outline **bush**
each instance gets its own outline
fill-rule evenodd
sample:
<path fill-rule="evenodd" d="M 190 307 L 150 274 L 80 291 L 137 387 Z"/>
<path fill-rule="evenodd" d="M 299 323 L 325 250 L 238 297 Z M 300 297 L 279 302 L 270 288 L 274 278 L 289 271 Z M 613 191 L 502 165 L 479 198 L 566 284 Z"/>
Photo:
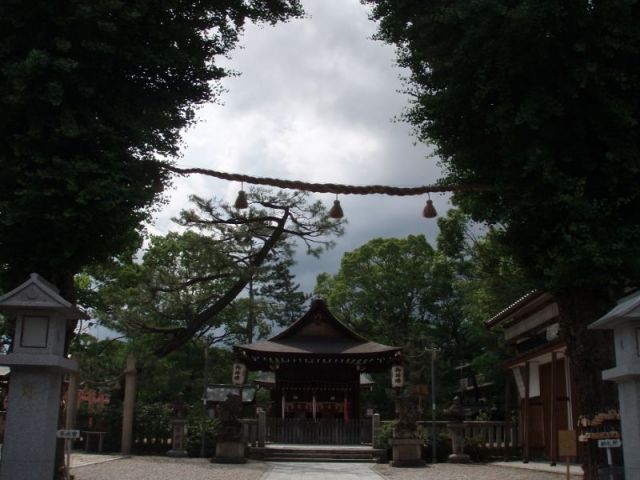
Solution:
<path fill-rule="evenodd" d="M 197 415 L 193 415 L 189 416 L 187 426 L 188 430 L 187 434 L 186 447 L 189 456 L 195 457 L 199 457 L 201 453 L 201 446 L 203 431 L 203 422 L 204 424 L 205 446 L 205 457 L 209 458 L 215 455 L 216 436 L 218 432 L 219 424 L 219 420 L 203 416 L 202 411 Z"/>
<path fill-rule="evenodd" d="M 376 443 L 374 446 L 376 448 L 389 448 L 390 446 L 389 441 L 392 437 L 397 421 L 383 421 L 380 425 Z"/>

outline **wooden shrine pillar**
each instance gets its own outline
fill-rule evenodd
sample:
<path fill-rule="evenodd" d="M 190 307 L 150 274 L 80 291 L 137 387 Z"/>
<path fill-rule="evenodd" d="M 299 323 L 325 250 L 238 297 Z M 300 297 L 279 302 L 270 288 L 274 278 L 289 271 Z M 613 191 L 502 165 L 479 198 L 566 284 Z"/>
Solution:
<path fill-rule="evenodd" d="M 557 460 L 557 427 L 558 423 L 557 418 L 557 389 L 556 385 L 557 381 L 557 352 L 553 351 L 551 355 L 551 381 L 550 395 L 551 399 L 550 402 L 551 406 L 550 413 L 550 455 L 551 465 L 555 467 Z"/>
<path fill-rule="evenodd" d="M 352 404 L 353 406 L 351 410 L 352 414 L 351 417 L 356 420 L 360 418 L 360 392 L 359 375 L 358 378 L 352 385 Z"/>
<path fill-rule="evenodd" d="M 67 400 L 65 416 L 65 429 L 74 429 L 76 425 L 77 410 L 78 378 L 78 373 L 74 372 L 68 373 L 68 379 Z"/>
<path fill-rule="evenodd" d="M 529 463 L 529 448 L 530 426 L 530 410 L 529 406 L 530 388 L 530 361 L 525 361 L 524 384 L 524 394 L 523 419 L 523 463 Z"/>
<path fill-rule="evenodd" d="M 510 400 L 511 394 L 511 372 L 508 373 L 510 374 L 506 376 L 505 388 L 504 407 L 505 407 L 504 418 L 505 423 L 503 433 L 503 460 L 507 461 L 509 457 L 509 449 L 510 445 L 509 436 L 512 430 L 510 426 L 511 424 Z"/>
<path fill-rule="evenodd" d="M 123 406 L 122 432 L 121 441 L 121 453 L 126 454 L 130 454 L 132 449 L 133 439 L 132 435 L 133 431 L 134 414 L 136 391 L 136 380 L 137 374 L 136 365 L 136 361 L 133 353 L 129 353 L 126 363 L 125 372 L 125 386 Z"/>

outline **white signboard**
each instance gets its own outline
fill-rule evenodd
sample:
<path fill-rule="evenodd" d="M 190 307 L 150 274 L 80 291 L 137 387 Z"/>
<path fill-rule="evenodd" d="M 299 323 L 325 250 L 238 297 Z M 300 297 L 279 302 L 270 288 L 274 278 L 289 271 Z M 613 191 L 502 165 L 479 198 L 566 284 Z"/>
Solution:
<path fill-rule="evenodd" d="M 400 388 L 404 386 L 404 371 L 403 367 L 399 365 L 394 365 L 396 366 L 392 366 L 391 373 L 391 382 L 393 388 Z"/>
<path fill-rule="evenodd" d="M 247 369 L 245 364 L 238 363 L 233 364 L 232 383 L 235 385 L 243 385 L 246 381 L 246 375 Z"/>
<path fill-rule="evenodd" d="M 601 448 L 616 448 L 621 447 L 621 440 L 619 439 L 602 439 L 598 440 L 598 447 Z"/>
<path fill-rule="evenodd" d="M 70 439 L 75 439 L 80 438 L 80 431 L 78 430 L 61 429 L 57 431 L 57 438 Z"/>

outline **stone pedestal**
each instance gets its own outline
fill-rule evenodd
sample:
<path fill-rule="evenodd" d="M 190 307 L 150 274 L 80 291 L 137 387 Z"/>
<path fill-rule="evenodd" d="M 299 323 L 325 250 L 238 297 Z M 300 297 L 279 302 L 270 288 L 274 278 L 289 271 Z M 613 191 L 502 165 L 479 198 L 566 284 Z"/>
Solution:
<path fill-rule="evenodd" d="M 614 309 L 589 326 L 590 329 L 605 329 L 613 330 L 616 358 L 616 367 L 602 372 L 603 380 L 615 381 L 618 385 L 619 401 L 620 409 L 625 478 L 630 480 L 640 478 L 640 422 L 640 293 L 636 293 L 620 300 Z"/>
<path fill-rule="evenodd" d="M 448 463 L 470 463 L 470 456 L 464 453 L 465 439 L 464 440 L 465 425 L 462 423 L 448 423 L 447 428 L 452 441 L 452 454 L 448 458 Z"/>
<path fill-rule="evenodd" d="M 390 441 L 392 448 L 392 460 L 391 465 L 395 467 L 421 467 L 425 465 L 424 461 L 422 459 L 422 439 L 418 438 L 394 438 Z"/>
<path fill-rule="evenodd" d="M 3 480 L 17 479 L 26 480 L 48 480 L 53 478 L 55 465 L 56 437 L 56 428 L 59 414 L 60 396 L 62 377 L 61 372 L 12 367 L 8 404 L 8 412 L 5 429 L 5 442 L 2 453 L 3 461 L 0 476 Z"/>
<path fill-rule="evenodd" d="M 173 429 L 172 442 L 172 449 L 167 452 L 167 456 L 174 457 L 185 457 L 189 455 L 185 448 L 186 444 L 186 437 L 187 433 L 186 420 L 184 419 L 175 419 L 171 421 Z"/>
<path fill-rule="evenodd" d="M 55 472 L 56 434 L 59 420 L 62 378 L 65 372 L 76 372 L 78 368 L 77 362 L 64 356 L 66 330 L 73 327 L 76 319 L 87 317 L 61 296 L 56 288 L 37 274 L 32 274 L 29 280 L 13 290 L 0 297 L 0 312 L 16 323 L 12 352 L 0 358 L 1 364 L 11 367 L 8 406 L 0 471 L 0 480 L 52 480 Z"/>
<path fill-rule="evenodd" d="M 216 447 L 216 456 L 211 461 L 214 463 L 222 463 L 239 464 L 247 462 L 246 455 L 246 445 L 240 441 L 224 441 L 218 440 Z"/>

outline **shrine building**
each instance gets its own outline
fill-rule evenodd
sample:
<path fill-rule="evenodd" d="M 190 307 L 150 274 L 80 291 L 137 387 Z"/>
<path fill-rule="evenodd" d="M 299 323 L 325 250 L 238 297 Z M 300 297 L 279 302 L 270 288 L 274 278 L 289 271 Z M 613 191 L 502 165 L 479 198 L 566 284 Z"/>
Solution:
<path fill-rule="evenodd" d="M 368 388 L 372 383 L 367 374 L 371 372 L 391 371 L 391 367 L 402 363 L 401 347 L 389 346 L 370 341 L 348 328 L 331 313 L 323 299 L 317 298 L 312 301 L 309 311 L 285 330 L 270 339 L 234 347 L 237 361 L 244 363 L 249 371 L 260 371 L 256 383 L 271 391 L 271 405 L 267 415 L 272 418 L 286 419 L 329 420 L 340 420 L 344 422 L 361 417 L 360 392 L 362 388 Z"/>

